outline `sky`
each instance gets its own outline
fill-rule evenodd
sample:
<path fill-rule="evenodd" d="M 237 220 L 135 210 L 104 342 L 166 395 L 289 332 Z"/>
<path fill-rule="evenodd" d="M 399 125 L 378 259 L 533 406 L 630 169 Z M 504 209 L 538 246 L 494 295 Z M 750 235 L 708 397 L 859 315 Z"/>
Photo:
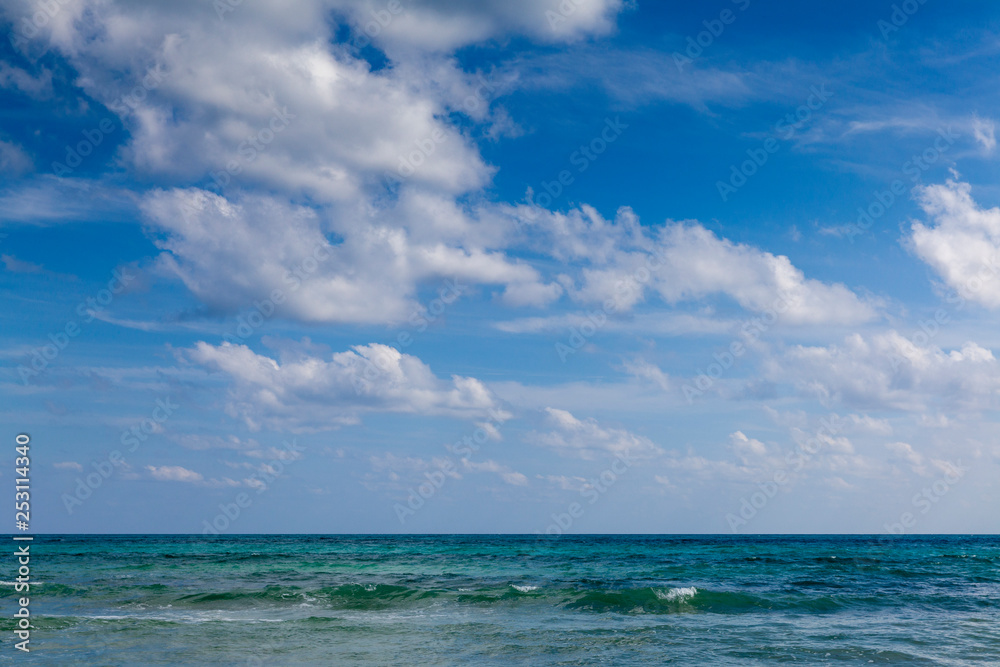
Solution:
<path fill-rule="evenodd" d="M 309 0 L 295 4 L 217 0 L 145 2 L 7 0 L 0 54 L 0 378 L 3 436 L 11 452 L 0 479 L 14 477 L 15 436 L 30 435 L 33 531 L 59 533 L 990 533 L 997 531 L 1000 377 L 1000 196 L 997 142 L 1000 7 L 972 2 L 791 3 L 754 0 L 665 4 L 611 0 Z"/>

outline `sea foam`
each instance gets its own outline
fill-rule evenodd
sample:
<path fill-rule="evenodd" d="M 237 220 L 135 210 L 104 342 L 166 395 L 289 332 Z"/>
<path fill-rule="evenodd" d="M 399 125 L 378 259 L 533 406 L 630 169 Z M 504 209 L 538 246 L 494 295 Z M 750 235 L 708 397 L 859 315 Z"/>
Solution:
<path fill-rule="evenodd" d="M 697 589 L 694 587 L 682 587 L 680 588 L 671 588 L 667 591 L 663 591 L 654 589 L 655 595 L 660 599 L 668 601 L 685 601 L 693 597 L 697 594 Z"/>

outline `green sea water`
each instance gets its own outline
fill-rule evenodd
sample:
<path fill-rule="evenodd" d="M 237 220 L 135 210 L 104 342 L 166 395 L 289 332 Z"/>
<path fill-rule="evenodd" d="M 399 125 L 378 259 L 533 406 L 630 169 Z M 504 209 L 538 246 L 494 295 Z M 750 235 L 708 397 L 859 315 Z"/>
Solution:
<path fill-rule="evenodd" d="M 1000 538 L 957 536 L 906 537 L 836 536 L 564 536 L 557 539 L 522 536 L 37 536 L 32 546 L 31 653 L 15 651 L 13 574 L 4 576 L 1 663 L 81 665 L 223 664 L 228 665 L 448 665 L 471 664 L 570 665 L 657 665 L 872 664 L 927 665 L 1000 664 Z"/>

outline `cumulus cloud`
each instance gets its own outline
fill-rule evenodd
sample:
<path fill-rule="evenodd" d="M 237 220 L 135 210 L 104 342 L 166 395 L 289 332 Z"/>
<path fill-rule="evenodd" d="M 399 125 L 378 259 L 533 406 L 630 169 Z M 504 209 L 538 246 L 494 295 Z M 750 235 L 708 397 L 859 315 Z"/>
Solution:
<path fill-rule="evenodd" d="M 667 224 L 647 234 L 627 209 L 611 224 L 587 206 L 564 215 L 458 199 L 486 187 L 493 175 L 466 129 L 450 120 L 455 112 L 488 124 L 495 91 L 484 93 L 481 73 L 463 71 L 448 53 L 461 46 L 514 34 L 545 41 L 568 41 L 610 31 L 623 4 L 620 0 L 467 3 L 413 2 L 380 23 L 375 40 L 386 49 L 390 63 L 375 70 L 352 46 L 333 39 L 339 21 L 364 31 L 379 3 L 305 2 L 288 12 L 279 2 L 244 3 L 218 20 L 212 7 L 191 2 L 159 3 L 142 7 L 94 0 L 62 8 L 37 36 L 65 55 L 79 73 L 78 86 L 119 114 L 130 135 L 119 156 L 125 165 L 179 189 L 153 191 L 142 202 L 143 213 L 162 251 L 159 264 L 181 279 L 198 298 L 217 311 L 233 312 L 267 296 L 319 248 L 331 258 L 293 293 L 281 315 L 309 322 L 397 323 L 420 309 L 413 296 L 423 284 L 448 277 L 501 288 L 499 299 L 512 307 L 546 307 L 567 294 L 580 303 L 597 303 L 614 296 L 626 311 L 645 298 L 646 288 L 617 293 L 616 285 L 653 256 L 664 263 L 648 286 L 669 304 L 723 293 L 756 313 L 789 299 L 787 320 L 794 323 L 854 323 L 874 318 L 874 307 L 844 287 L 807 279 L 785 258 L 721 239 L 699 225 Z M 543 271 L 509 254 L 525 243 L 569 264 L 566 275 L 543 276 Z M 510 220 L 529 212 L 542 222 L 518 236 Z M 265 188 L 269 195 L 241 195 L 242 188 Z M 213 182 L 218 195 L 192 187 Z M 473 110 L 463 103 L 471 97 L 483 101 Z M 312 210 L 294 206 L 291 201 L 310 201 Z M 135 43 L 149 45 L 139 55 Z"/>
<path fill-rule="evenodd" d="M 649 458 L 657 456 L 662 450 L 646 437 L 636 435 L 624 429 L 608 428 L 601 427 L 595 419 L 581 420 L 564 410 L 549 407 L 545 409 L 545 423 L 552 429 L 544 432 L 534 431 L 526 435 L 526 442 L 553 449 L 560 455 L 588 460 L 592 460 L 619 455 L 630 458 Z"/>
<path fill-rule="evenodd" d="M 690 448 L 684 453 L 672 452 L 662 460 L 665 466 L 680 473 L 657 481 L 674 490 L 681 490 L 692 482 L 712 484 L 721 480 L 737 484 L 753 484 L 755 489 L 760 489 L 760 484 L 777 479 L 777 475 L 783 475 L 783 480 L 810 479 L 814 482 L 839 486 L 847 484 L 840 476 L 871 477 L 885 471 L 884 465 L 876 459 L 857 453 L 850 439 L 843 435 L 826 433 L 822 428 L 810 430 L 793 426 L 789 430 L 790 446 L 767 444 L 738 430 L 730 434 L 726 448 L 727 454 L 714 459 Z"/>
<path fill-rule="evenodd" d="M 430 141 L 412 180 L 449 192 L 462 192 L 482 184 L 490 172 L 469 140 L 440 119 L 448 111 L 438 96 L 419 90 L 421 84 L 392 67 L 376 71 L 341 46 L 334 46 L 329 2 L 302 2 L 291 12 L 280 2 L 245 3 L 219 21 L 211 4 L 193 2 L 161 3 L 141 7 L 95 0 L 61 8 L 40 33 L 80 71 L 79 86 L 118 113 L 131 134 L 123 155 L 136 169 L 163 177 L 194 179 L 225 173 L 217 182 L 233 180 L 308 194 L 325 201 L 339 201 L 355 197 L 364 186 L 397 170 L 400 160 Z M 149 46 L 140 53 L 135 49 L 137 42 Z M 30 4 L 20 3 L 30 16 Z"/>
<path fill-rule="evenodd" d="M 924 211 L 933 221 L 927 225 L 919 222 L 913 223 L 909 243 L 916 255 L 930 266 L 961 298 L 974 301 L 990 308 L 1000 307 L 1000 281 L 997 276 L 1000 264 L 1000 208 L 982 209 L 972 200 L 970 184 L 949 180 L 944 184 L 926 186 L 919 191 L 919 202 Z"/>
<path fill-rule="evenodd" d="M 975 409 L 995 405 L 1000 385 L 1000 367 L 991 351 L 971 342 L 959 349 L 945 350 L 931 344 L 919 345 L 893 330 L 868 336 L 852 334 L 841 343 L 828 346 L 794 346 L 765 361 L 765 373 L 771 380 L 791 382 L 802 394 L 814 396 L 827 403 L 840 402 L 851 406 L 889 408 L 904 410 L 924 410 L 928 405 L 938 402 Z"/>
<path fill-rule="evenodd" d="M 219 312 L 235 312 L 280 291 L 280 315 L 304 321 L 367 323 L 400 323 L 423 309 L 414 297 L 420 283 L 509 284 L 521 290 L 526 301 L 539 277 L 537 270 L 480 247 L 463 248 L 461 243 L 450 245 L 444 242 L 445 231 L 432 240 L 425 234 L 380 223 L 378 219 L 360 218 L 333 231 L 341 241 L 333 245 L 324 231 L 320 217 L 313 209 L 291 205 L 269 196 L 244 195 L 233 201 L 201 189 L 154 191 L 145 197 L 142 208 L 161 249 L 160 267 L 181 279 L 196 296 Z M 448 294 L 450 304 L 458 295 Z"/>
<path fill-rule="evenodd" d="M 226 409 L 231 416 L 242 418 L 251 430 L 266 427 L 297 431 L 327 429 L 359 422 L 361 415 L 368 412 L 394 412 L 474 419 L 493 414 L 505 419 L 498 400 L 478 379 L 454 375 L 449 382 L 438 378 L 417 358 L 382 344 L 359 345 L 346 352 L 335 353 L 328 359 L 305 355 L 280 363 L 269 357 L 257 354 L 245 346 L 226 343 L 216 347 L 201 341 L 187 353 L 195 362 L 228 375 L 233 383 Z"/>
<path fill-rule="evenodd" d="M 751 460 L 767 455 L 767 447 L 761 441 L 748 437 L 741 431 L 736 431 L 730 435 L 730 445 L 735 454 L 746 464 Z"/>
<path fill-rule="evenodd" d="M 669 223 L 652 228 L 648 233 L 629 208 L 621 208 L 613 221 L 606 220 L 592 207 L 584 205 L 565 214 L 523 205 L 512 209 L 511 213 L 536 235 L 539 248 L 546 248 L 554 258 L 582 266 L 579 282 L 565 276 L 562 283 L 572 298 L 584 304 L 600 304 L 614 299 L 616 310 L 629 310 L 646 298 L 647 290 L 656 293 L 668 304 L 700 299 L 715 294 L 727 295 L 748 311 L 763 312 L 773 309 L 781 313 L 784 321 L 795 324 L 855 324 L 876 318 L 878 303 L 860 298 L 845 286 L 809 279 L 784 256 L 777 256 L 745 244 L 737 244 L 718 236 L 698 223 Z"/>
<path fill-rule="evenodd" d="M 472 43 L 500 37 L 507 34 L 523 34 L 541 41 L 554 42 L 574 41 L 589 35 L 605 34 L 613 30 L 615 17 L 625 4 L 622 0 L 486 0 L 478 2 L 457 3 L 440 0 L 426 0 L 400 3 L 404 6 L 398 13 L 388 13 L 386 4 L 374 0 L 350 1 L 340 0 L 334 4 L 348 15 L 360 37 L 367 37 L 392 53 L 414 48 L 423 51 L 449 51 Z"/>

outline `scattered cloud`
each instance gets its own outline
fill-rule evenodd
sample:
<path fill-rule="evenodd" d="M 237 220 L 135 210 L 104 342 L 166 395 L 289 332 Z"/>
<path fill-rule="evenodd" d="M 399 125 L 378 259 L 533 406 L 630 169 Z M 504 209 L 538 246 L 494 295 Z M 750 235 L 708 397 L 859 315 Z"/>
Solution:
<path fill-rule="evenodd" d="M 552 429 L 545 432 L 532 432 L 526 435 L 526 442 L 555 450 L 560 455 L 588 460 L 596 460 L 611 456 L 623 456 L 635 459 L 656 457 L 662 450 L 647 438 L 636 435 L 624 429 L 602 428 L 595 419 L 580 420 L 567 411 L 550 407 L 545 409 L 545 423 Z"/>
<path fill-rule="evenodd" d="M 243 420 L 254 431 L 264 426 L 295 431 L 327 429 L 357 422 L 365 412 L 391 412 L 447 416 L 470 419 L 484 418 L 490 410 L 500 411 L 499 401 L 478 379 L 453 375 L 450 381 L 440 379 L 419 359 L 382 344 L 359 345 L 346 352 L 335 353 L 328 359 L 307 356 L 282 364 L 269 357 L 257 354 L 245 346 L 226 343 L 216 347 L 201 341 L 187 353 L 193 361 L 228 375 L 234 383 L 227 404 L 228 413 Z"/>
<path fill-rule="evenodd" d="M 926 225 L 920 222 L 913 222 L 908 242 L 914 253 L 931 267 L 960 298 L 979 303 L 989 308 L 1000 308 L 1000 208 L 982 209 L 972 200 L 970 184 L 949 180 L 944 184 L 927 186 L 920 189 L 919 199 L 922 210 L 934 221 Z"/>
<path fill-rule="evenodd" d="M 205 480 L 201 474 L 180 466 L 146 466 L 146 468 L 154 479 L 161 481 L 170 481 L 192 483 L 199 483 Z"/>

